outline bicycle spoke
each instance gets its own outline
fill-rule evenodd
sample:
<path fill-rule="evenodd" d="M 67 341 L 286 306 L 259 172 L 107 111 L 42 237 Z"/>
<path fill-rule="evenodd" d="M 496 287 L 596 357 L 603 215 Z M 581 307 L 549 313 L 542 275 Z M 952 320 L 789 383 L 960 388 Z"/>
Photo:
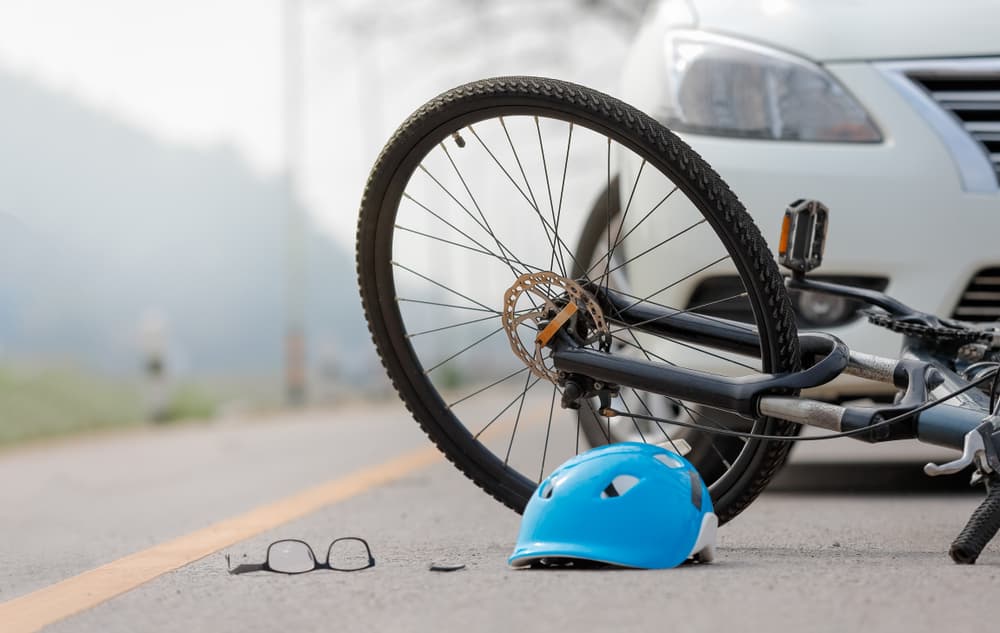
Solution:
<path fill-rule="evenodd" d="M 412 303 L 435 306 L 479 312 L 488 312 L 498 316 L 502 313 L 496 310 L 488 308 L 474 308 L 469 306 L 465 306 L 425 300 L 421 300 L 409 298 L 403 298 L 397 297 L 396 301 L 400 303 Z"/>
<path fill-rule="evenodd" d="M 636 301 L 623 309 L 626 310 L 654 297 L 659 294 L 671 289 L 679 284 L 704 271 L 732 257 L 728 254 L 696 270 L 648 295 L 646 298 Z"/>
<path fill-rule="evenodd" d="M 609 269 L 613 260 L 613 255 L 614 251 L 621 243 L 621 233 L 626 223 L 628 214 L 643 170 L 647 163 L 644 158 L 640 165 L 635 178 L 624 210 L 623 210 L 621 219 L 618 224 L 615 238 L 612 240 L 608 250 L 607 260 Z M 609 207 L 608 234 L 610 239 L 611 222 L 610 215 L 610 205 Z"/>
<path fill-rule="evenodd" d="M 614 248 L 619 246 L 647 219 L 679 189 L 675 186 L 672 190 L 665 195 L 657 204 L 640 219 L 638 223 L 634 226 L 619 240 L 615 243 Z M 595 262 L 587 271 L 583 277 L 589 278 L 592 272 L 606 257 L 606 253 L 595 259 Z"/>
<path fill-rule="evenodd" d="M 507 139 L 519 171 L 523 179 L 530 198 L 530 205 L 536 213 L 541 221 L 543 229 L 554 253 L 557 249 L 557 242 L 558 236 L 554 228 L 545 219 L 542 215 L 536 198 L 526 174 L 505 122 L 504 117 L 500 116 L 499 121 L 501 126 Z M 561 273 L 565 276 L 565 271 L 562 269 Z M 551 229 L 552 235 L 549 234 Z"/>
<path fill-rule="evenodd" d="M 643 443 L 647 443 L 644 435 L 639 427 L 637 420 L 632 416 L 631 420 L 635 429 Z M 621 401 L 627 413 L 631 414 L 631 411 L 625 399 L 622 399 Z"/>
<path fill-rule="evenodd" d="M 568 130 L 566 150 L 560 187 L 559 200 L 555 218 L 554 229 L 557 235 L 562 212 L 562 206 L 564 197 L 569 158 L 573 132 L 573 123 L 570 121 Z M 562 264 L 563 271 L 565 268 L 565 262 L 563 259 Z"/>
<path fill-rule="evenodd" d="M 503 325 L 495 330 L 472 343 L 445 359 L 439 362 L 430 368 L 423 372 L 428 375 L 436 369 L 483 342 L 500 332 L 504 330 Z"/>
<path fill-rule="evenodd" d="M 684 410 L 693 421 L 695 420 L 694 412 L 681 400 L 668 396 L 666 396 L 669 400 Z M 715 438 L 709 438 L 710 444 L 713 450 L 727 467 L 730 469 L 731 465 L 715 444 Z M 644 348 L 635 336 L 633 332 L 630 331 L 637 347 L 647 358 L 649 360 L 650 353 Z M 676 447 L 670 437 L 662 427 L 661 422 L 655 422 L 662 432 L 676 449 Z M 648 407 L 646 408 L 650 415 L 652 415 Z M 668 361 L 664 361 L 671 365 L 675 365 Z"/>
<path fill-rule="evenodd" d="M 516 396 L 493 418 L 481 429 L 474 435 L 474 439 L 477 439 L 512 406 L 517 402 L 522 399 L 525 394 L 539 382 L 542 378 L 536 378 L 534 382 L 532 382 L 520 393 Z M 530 382 L 530 373 L 528 379 Z"/>
<path fill-rule="evenodd" d="M 573 249 L 568 248 L 557 233 L 540 212 L 536 204 L 524 192 L 507 169 L 502 164 L 493 152 L 485 143 L 470 124 L 469 128 L 473 135 L 515 188 L 521 195 L 532 209 L 540 220 L 545 230 L 546 238 L 549 242 L 551 248 L 555 250 L 560 246 L 564 249 L 566 253 L 577 267 L 579 266 L 573 253 Z"/>
<path fill-rule="evenodd" d="M 509 462 L 510 455 L 523 409 L 524 402 L 527 392 L 530 388 L 528 385 L 532 375 L 530 373 L 525 383 L 525 388 L 520 395 L 520 401 L 509 443 L 504 461 L 504 466 L 507 467 Z"/>
<path fill-rule="evenodd" d="M 725 465 L 727 469 L 732 467 L 730 460 L 720 451 L 716 444 L 714 439 L 710 439 L 709 444 L 712 450 L 719 458 L 721 462 Z M 695 420 L 694 413 L 696 413 L 680 401 L 673 401 L 686 412 L 693 423 L 698 424 Z M 665 431 L 663 431 L 662 426 L 663 422 L 659 420 L 652 421 L 667 435 Z M 714 424 L 712 426 L 719 428 L 724 428 L 718 425 Z M 670 424 L 667 420 L 665 423 Z"/>
<path fill-rule="evenodd" d="M 612 335 L 612 339 L 632 348 L 643 352 L 643 353 L 664 363 L 673 366 L 677 366 L 673 363 L 665 358 L 647 350 L 637 343 L 632 343 L 621 337 Z M 634 333 L 630 330 L 627 331 L 635 338 Z M 651 360 L 649 357 L 647 360 Z"/>
<path fill-rule="evenodd" d="M 398 224 L 394 226 L 403 231 L 411 233 L 466 249 L 472 252 L 490 256 L 506 264 L 515 277 L 519 277 L 523 272 L 527 272 L 534 268 L 535 273 L 542 269 L 517 261 L 517 263 L 524 267 L 525 271 L 517 270 L 508 259 L 489 251 L 475 239 L 449 222 L 420 202 L 403 191 L 403 196 L 441 221 L 480 247 L 481 251 L 470 246 L 425 233 Z M 529 296 L 528 300 L 537 308 L 534 298 Z M 497 239 L 497 247 L 503 249 L 503 247 Z M 433 283 L 437 283 L 429 279 Z"/>
<path fill-rule="evenodd" d="M 422 164 L 417 167 L 422 171 L 458 205 L 482 230 L 496 239 L 490 228 L 484 225 L 469 211 L 467 207 L 463 204 L 452 194 L 450 190 L 446 187 Z M 520 264 L 520 260 L 504 245 L 497 240 L 498 247 L 502 253 L 508 253 Z M 511 265 L 509 260 L 505 258 L 508 264 Z"/>
<path fill-rule="evenodd" d="M 557 391 L 555 383 L 553 387 L 548 418 L 541 465 L 538 480 L 538 484 L 540 484 L 544 474 L 545 465 L 550 434 L 554 409 L 555 396 Z"/>
<path fill-rule="evenodd" d="M 733 430 L 711 418 L 708 414 L 696 409 L 691 409 L 685 408 L 693 422 L 696 417 L 703 421 L 699 423 L 703 426 L 709 426 L 717 429 L 726 430 Z M 735 438 L 745 444 L 750 440 L 745 437 L 737 437 Z M 720 454 L 720 458 L 725 462 L 727 459 Z M 713 441 L 713 447 L 715 444 L 713 439 Z"/>
<path fill-rule="evenodd" d="M 677 367 L 677 364 L 650 351 L 643 346 L 633 331 L 628 332 L 635 343 L 631 343 L 619 337 L 612 337 L 615 339 L 640 351 L 645 356 L 647 360 L 657 359 L 670 366 Z M 664 396 L 676 404 L 683 407 L 684 406 L 682 402 L 670 396 Z"/>
<path fill-rule="evenodd" d="M 613 250 L 611 244 L 611 220 L 612 216 L 610 195 L 611 197 L 611 139 L 607 138 L 607 160 L 605 198 L 606 223 L 607 247 L 607 272 L 602 276 L 604 283 L 604 290 L 607 291 L 611 272 Z"/>
<path fill-rule="evenodd" d="M 579 455 L 581 428 L 581 417 L 578 412 L 576 416 L 576 420 L 575 447 L 574 454 Z"/>
<path fill-rule="evenodd" d="M 634 300 L 634 301 L 622 309 L 615 309 L 615 314 L 620 317 L 622 313 L 637 305 L 646 303 L 669 310 L 675 311 L 668 315 L 664 315 L 636 324 L 630 324 L 625 327 L 630 329 L 641 325 L 689 312 L 718 303 L 742 296 L 748 296 L 745 292 L 722 299 L 695 306 L 682 310 L 653 301 L 652 298 L 674 287 L 678 284 L 730 258 L 728 254 L 657 290 L 643 298 L 615 289 L 616 293 Z M 748 331 L 753 331 L 753 328 L 742 325 L 736 322 L 707 315 L 699 315 L 704 318 L 709 319 Z"/>
<path fill-rule="evenodd" d="M 397 224 L 393 227 L 402 231 L 420 236 L 454 246 L 465 249 L 471 252 L 484 255 L 498 259 L 507 263 L 504 259 L 489 251 L 479 249 L 443 238 L 425 233 L 402 225 Z"/>
<path fill-rule="evenodd" d="M 553 201 L 551 185 L 540 127 L 538 116 L 534 116 L 534 120 L 539 144 L 539 148 L 545 179 L 550 211 L 553 223 L 553 230 L 554 234 L 558 235 L 558 223 L 555 213 L 555 206 Z M 565 265 L 561 259 L 556 257 L 557 249 L 552 249 L 550 256 L 550 270 L 554 263 L 559 263 L 559 270 L 564 277 L 566 273 Z"/>
<path fill-rule="evenodd" d="M 731 296 L 707 302 L 668 314 L 655 317 L 634 323 L 630 323 L 626 326 L 616 329 L 609 329 L 609 333 L 613 335 L 621 331 L 635 329 L 651 323 L 663 321 L 676 316 L 683 314 L 696 312 L 701 309 L 738 298 L 747 296 L 747 292 L 743 292 Z M 699 315 L 708 318 L 713 318 L 707 315 Z M 622 312 L 615 311 L 620 317 Z"/>
<path fill-rule="evenodd" d="M 409 272 L 440 288 L 441 288 L 489 311 L 496 312 L 493 309 L 463 294 L 428 277 L 398 262 L 394 261 L 391 264 Z"/>
<path fill-rule="evenodd" d="M 484 227 L 488 234 L 492 237 L 498 248 L 502 252 L 506 251 L 520 264 L 520 259 L 513 255 L 512 251 L 500 242 L 469 187 L 444 143 L 440 143 L 440 145 L 467 193 L 483 222 Z M 509 260 L 505 260 L 515 276 L 519 276 L 519 271 L 511 264 Z"/>
<path fill-rule="evenodd" d="M 530 196 L 532 207 L 537 211 L 540 209 L 536 199 L 517 152 L 505 123 L 504 117 L 500 116 L 498 119 L 506 137 L 521 175 L 523 179 L 527 190 Z"/>
<path fill-rule="evenodd" d="M 663 338 L 675 344 L 726 362 L 745 368 L 759 374 L 759 369 L 747 364 L 721 355 L 710 351 L 684 342 L 674 338 L 663 336 Z"/>
<path fill-rule="evenodd" d="M 402 196 L 411 201 L 440 221 L 472 242 L 477 246 L 481 248 L 483 252 L 495 258 L 509 266 L 516 277 L 521 272 L 513 268 L 509 259 L 490 251 L 476 239 L 466 233 L 419 201 L 415 199 L 405 191 Z M 450 242 L 458 246 L 462 246 L 461 244 Z M 517 263 L 524 265 L 519 259 Z M 411 232 L 418 232 L 411 229 Z M 471 248 L 466 245 L 465 248 Z M 441 238 L 436 238 L 445 241 Z"/>
<path fill-rule="evenodd" d="M 646 412 L 646 416 L 655 417 L 651 410 L 637 390 L 630 388 L 630 389 Z M 657 424 L 656 426 L 664 436 L 664 437 L 678 455 L 682 453 L 681 452 L 670 435 L 662 428 L 662 425 Z"/>
<path fill-rule="evenodd" d="M 642 298 L 616 288 L 614 292 L 636 302 L 631 304 L 621 310 L 615 310 L 615 314 L 620 316 L 622 312 L 639 303 L 649 304 L 649 305 L 669 310 L 675 311 L 670 314 L 650 320 L 649 322 L 674 316 L 679 313 L 689 312 L 697 309 L 700 307 L 707 307 L 715 302 L 709 302 L 700 306 L 696 306 L 683 310 L 647 299 Z M 749 332 L 755 332 L 755 328 L 739 322 L 708 315 L 698 315 L 701 317 L 707 319 Z M 741 296 L 748 296 L 745 292 L 735 296 L 729 298 L 735 298 Z"/>
<path fill-rule="evenodd" d="M 497 380 L 492 383 L 473 392 L 447 405 L 449 409 L 496 386 L 501 384 L 506 381 L 529 370 L 529 368 L 525 366 L 511 373 L 504 377 Z"/>
<path fill-rule="evenodd" d="M 449 325 L 429 329 L 406 335 L 406 338 L 411 339 L 428 334 L 444 331 L 472 324 L 479 323 L 497 318 L 497 316 L 495 315 L 475 319 L 461 322 Z"/>
<path fill-rule="evenodd" d="M 538 116 L 535 116 L 534 119 L 539 146 L 540 154 L 542 162 L 545 179 L 550 211 L 552 215 L 553 223 L 555 223 L 555 207 L 552 195 L 551 183 L 549 177 L 547 164 Z"/>
<path fill-rule="evenodd" d="M 617 265 L 616 267 L 609 270 L 608 274 L 616 271 L 657 249 L 703 224 L 707 221 L 703 219 L 672 235 L 653 246 L 648 248 L 640 253 Z"/>
<path fill-rule="evenodd" d="M 604 438 L 608 444 L 612 443 L 611 434 L 599 422 L 595 425 L 604 436 Z M 607 417 L 605 416 L 601 416 L 593 406 L 589 399 L 584 399 L 583 403 L 591 412 L 596 420 L 601 417 Z"/>

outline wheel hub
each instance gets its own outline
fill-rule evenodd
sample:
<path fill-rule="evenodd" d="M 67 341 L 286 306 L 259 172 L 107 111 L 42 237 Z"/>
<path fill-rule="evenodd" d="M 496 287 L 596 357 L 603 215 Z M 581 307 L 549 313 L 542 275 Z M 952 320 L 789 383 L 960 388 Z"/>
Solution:
<path fill-rule="evenodd" d="M 505 293 L 502 321 L 513 352 L 536 376 L 557 384 L 559 377 L 551 362 L 543 353 L 553 336 L 561 329 L 566 329 L 581 342 L 587 341 L 596 334 L 602 341 L 610 338 L 609 330 L 601 309 L 595 298 L 577 282 L 552 272 L 544 272 L 522 274 Z"/>

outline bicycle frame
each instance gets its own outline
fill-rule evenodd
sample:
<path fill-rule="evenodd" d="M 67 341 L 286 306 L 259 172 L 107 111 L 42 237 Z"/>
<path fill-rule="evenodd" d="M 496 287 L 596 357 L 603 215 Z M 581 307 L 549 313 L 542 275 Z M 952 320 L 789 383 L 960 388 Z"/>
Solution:
<path fill-rule="evenodd" d="M 859 431 L 855 438 L 871 442 L 916 438 L 920 441 L 961 450 L 967 434 L 977 428 L 989 414 L 989 399 L 976 389 L 963 393 L 958 405 L 944 403 L 918 413 L 897 424 L 875 426 L 868 434 L 860 431 L 883 420 L 913 411 L 928 400 L 938 388 L 951 392 L 969 383 L 949 367 L 947 361 L 914 339 L 907 339 L 899 360 L 852 351 L 841 341 L 830 334 L 802 333 L 799 338 L 804 370 L 796 372 L 731 378 L 656 362 L 613 355 L 583 347 L 564 332 L 553 341 L 552 359 L 556 369 L 568 376 L 580 375 L 609 384 L 626 386 L 752 417 L 767 416 L 836 431 Z M 597 290 L 608 321 L 670 339 L 713 347 L 720 350 L 759 357 L 759 338 L 755 329 L 745 324 L 635 301 L 613 290 Z M 825 384 L 844 373 L 893 385 L 905 393 L 897 403 L 880 407 L 842 406 L 795 396 L 798 390 Z M 894 301 L 882 295 L 883 303 Z"/>

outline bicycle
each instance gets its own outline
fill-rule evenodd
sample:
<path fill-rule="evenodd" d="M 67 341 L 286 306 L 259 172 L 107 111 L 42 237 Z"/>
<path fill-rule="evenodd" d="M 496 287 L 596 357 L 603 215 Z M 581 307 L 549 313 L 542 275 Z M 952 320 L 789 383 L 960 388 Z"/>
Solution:
<path fill-rule="evenodd" d="M 760 494 L 784 462 L 792 442 L 849 436 L 869 442 L 913 439 L 963 451 L 954 462 L 924 467 L 928 475 L 954 474 L 971 465 L 988 494 L 949 550 L 956 563 L 973 563 L 1000 526 L 1000 325 L 958 322 L 919 312 L 878 291 L 812 280 L 808 274 L 822 263 L 829 212 L 817 201 L 797 201 L 784 215 L 778 260 L 791 273 L 784 277 L 756 225 L 719 175 L 686 144 L 651 117 L 614 98 L 576 84 L 534 77 L 503 77 L 466 84 L 434 98 L 409 117 L 386 144 L 372 169 L 362 201 L 357 232 L 357 268 L 362 302 L 375 346 L 394 386 L 416 420 L 449 460 L 488 493 L 519 513 L 547 471 L 587 446 L 630 439 L 659 443 L 687 456 L 707 481 L 720 522 L 732 520 Z M 903 347 L 898 359 L 856 351 L 826 332 L 798 332 L 788 292 L 806 291 L 845 298 L 866 306 L 871 323 L 903 334 Z M 800 390 L 828 383 L 844 374 L 887 384 L 898 396 L 890 403 L 863 405 L 800 398 Z M 728 279 L 724 296 L 692 296 L 693 282 Z M 803 424 L 823 428 L 825 435 L 796 438 Z"/>

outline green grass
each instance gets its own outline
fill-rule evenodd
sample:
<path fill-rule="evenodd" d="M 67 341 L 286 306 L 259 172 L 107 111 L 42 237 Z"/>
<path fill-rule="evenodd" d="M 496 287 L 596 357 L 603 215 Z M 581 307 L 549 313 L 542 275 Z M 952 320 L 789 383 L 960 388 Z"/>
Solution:
<path fill-rule="evenodd" d="M 93 377 L 71 369 L 18 369 L 0 368 L 0 446 L 28 440 L 106 428 L 139 424 L 144 417 L 139 391 L 134 387 L 105 379 Z"/>
<path fill-rule="evenodd" d="M 171 422 L 196 419 L 206 419 L 214 417 L 218 404 L 215 398 L 206 390 L 196 385 L 185 385 L 175 388 L 165 408 L 164 416 L 159 422 Z"/>
<path fill-rule="evenodd" d="M 0 367 L 0 447 L 27 441 L 99 430 L 135 426 L 145 423 L 147 415 L 143 402 L 141 384 L 102 377 L 67 368 L 17 369 Z M 217 409 L 217 400 L 210 391 L 195 385 L 180 385 L 173 388 L 161 422 L 211 418 Z"/>

